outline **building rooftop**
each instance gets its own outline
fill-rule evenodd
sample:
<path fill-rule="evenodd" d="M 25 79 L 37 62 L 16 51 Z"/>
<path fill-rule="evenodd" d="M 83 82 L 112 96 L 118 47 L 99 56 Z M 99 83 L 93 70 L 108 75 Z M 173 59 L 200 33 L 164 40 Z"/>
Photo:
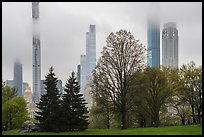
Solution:
<path fill-rule="evenodd" d="M 164 24 L 164 28 L 176 28 L 176 23 L 174 22 L 169 22 Z"/>

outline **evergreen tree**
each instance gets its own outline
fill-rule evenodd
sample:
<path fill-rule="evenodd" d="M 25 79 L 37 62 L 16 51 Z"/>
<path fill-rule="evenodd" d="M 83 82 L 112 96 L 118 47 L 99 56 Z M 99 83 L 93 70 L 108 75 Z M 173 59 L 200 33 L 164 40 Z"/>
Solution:
<path fill-rule="evenodd" d="M 57 88 L 57 79 L 53 71 L 53 67 L 52 66 L 49 70 L 49 72 L 45 78 L 46 78 L 44 83 L 46 86 L 45 88 L 47 92 L 46 94 L 42 95 L 39 103 L 37 103 L 37 107 L 39 110 L 37 111 L 36 120 L 38 120 L 38 125 L 41 131 L 48 131 L 59 132 L 61 129 L 61 120 L 60 122 L 61 114 L 60 101 L 59 96 L 59 92 Z"/>
<path fill-rule="evenodd" d="M 73 71 L 67 82 L 65 86 L 65 92 L 66 92 L 63 96 L 63 100 L 62 104 L 63 114 L 65 116 L 63 122 L 64 120 L 63 125 L 66 131 L 67 130 L 84 130 L 88 128 L 88 123 L 89 125 L 87 118 L 88 117 L 87 114 L 88 113 L 85 101 L 83 98 L 83 95 L 78 92 L 80 92 L 80 88 L 77 81 L 76 80 L 75 74 Z"/>

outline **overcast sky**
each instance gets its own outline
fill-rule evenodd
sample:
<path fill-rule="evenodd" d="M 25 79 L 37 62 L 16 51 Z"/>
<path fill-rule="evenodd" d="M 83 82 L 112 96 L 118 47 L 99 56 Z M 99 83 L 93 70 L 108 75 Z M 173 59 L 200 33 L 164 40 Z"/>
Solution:
<path fill-rule="evenodd" d="M 129 31 L 134 35 L 135 39 L 139 39 L 141 43 L 147 46 L 147 14 L 151 9 L 148 2 L 94 2 L 65 2 L 40 2 L 40 18 L 39 22 L 41 42 L 41 79 L 44 79 L 46 74 L 47 74 L 50 66 L 54 66 L 54 71 L 57 77 L 62 80 L 63 86 L 72 71 L 77 71 L 77 66 L 80 62 L 80 55 L 85 54 L 86 32 L 89 31 L 89 24 L 96 24 L 96 49 L 97 59 L 101 54 L 102 48 L 106 45 L 105 41 L 110 32 L 115 32 L 121 29 L 125 29 Z M 16 3 L 8 2 L 4 2 L 2 5 L 2 80 L 13 79 L 13 71 L 14 61 L 18 58 L 23 65 L 23 81 L 28 82 L 32 88 L 32 29 L 31 6 L 31 2 L 20 2 Z M 193 2 L 189 3 L 185 2 L 160 2 L 160 25 L 162 30 L 164 23 L 171 22 L 176 22 L 179 36 L 179 66 L 186 64 L 193 60 L 196 64 L 198 66 L 202 65 L 202 2 Z"/>

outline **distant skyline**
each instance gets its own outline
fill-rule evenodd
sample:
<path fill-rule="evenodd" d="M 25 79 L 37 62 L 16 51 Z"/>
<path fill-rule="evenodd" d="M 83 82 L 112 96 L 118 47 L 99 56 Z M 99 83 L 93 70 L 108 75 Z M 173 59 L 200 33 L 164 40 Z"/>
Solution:
<path fill-rule="evenodd" d="M 115 32 L 121 29 L 125 29 L 129 31 L 147 48 L 147 15 L 149 8 L 149 2 L 64 2 L 40 2 L 40 14 L 39 25 L 41 44 L 41 79 L 45 79 L 45 76 L 48 72 L 50 66 L 54 66 L 54 71 L 58 79 L 62 80 L 64 86 L 72 71 L 77 71 L 77 65 L 80 64 L 80 55 L 85 54 L 86 42 L 86 32 L 88 32 L 90 24 L 96 25 L 96 55 L 97 59 L 101 56 L 100 52 L 102 51 L 103 46 L 106 46 L 106 38 L 111 32 Z M 13 79 L 13 69 L 15 60 L 18 59 L 23 66 L 23 81 L 28 83 L 32 88 L 32 16 L 31 12 L 32 2 L 3 2 L 2 5 L 2 79 L 4 80 Z M 179 39 L 178 43 L 179 47 L 179 66 L 194 61 L 198 67 L 202 64 L 202 2 L 160 2 L 160 30 L 162 30 L 164 23 L 171 22 L 176 22 L 177 26 Z M 161 31 L 160 33 L 160 41 L 161 41 Z M 162 60 L 161 56 L 162 52 L 159 59 Z M 160 44 L 160 48 L 162 47 L 161 43 Z"/>

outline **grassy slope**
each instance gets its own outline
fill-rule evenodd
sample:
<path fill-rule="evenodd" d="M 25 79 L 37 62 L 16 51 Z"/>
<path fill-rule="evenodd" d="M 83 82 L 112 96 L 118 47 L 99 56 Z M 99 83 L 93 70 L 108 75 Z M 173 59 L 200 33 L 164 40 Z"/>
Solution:
<path fill-rule="evenodd" d="M 151 128 L 134 128 L 122 130 L 118 129 L 109 129 L 111 130 L 105 129 L 89 129 L 85 131 L 73 132 L 63 132 L 59 133 L 45 132 L 40 132 L 22 133 L 17 131 L 19 130 L 3 131 L 2 134 L 5 135 L 200 135 L 202 134 L 202 130 L 200 126 L 196 125 L 188 125 L 184 126 L 171 126 L 167 127 Z"/>

